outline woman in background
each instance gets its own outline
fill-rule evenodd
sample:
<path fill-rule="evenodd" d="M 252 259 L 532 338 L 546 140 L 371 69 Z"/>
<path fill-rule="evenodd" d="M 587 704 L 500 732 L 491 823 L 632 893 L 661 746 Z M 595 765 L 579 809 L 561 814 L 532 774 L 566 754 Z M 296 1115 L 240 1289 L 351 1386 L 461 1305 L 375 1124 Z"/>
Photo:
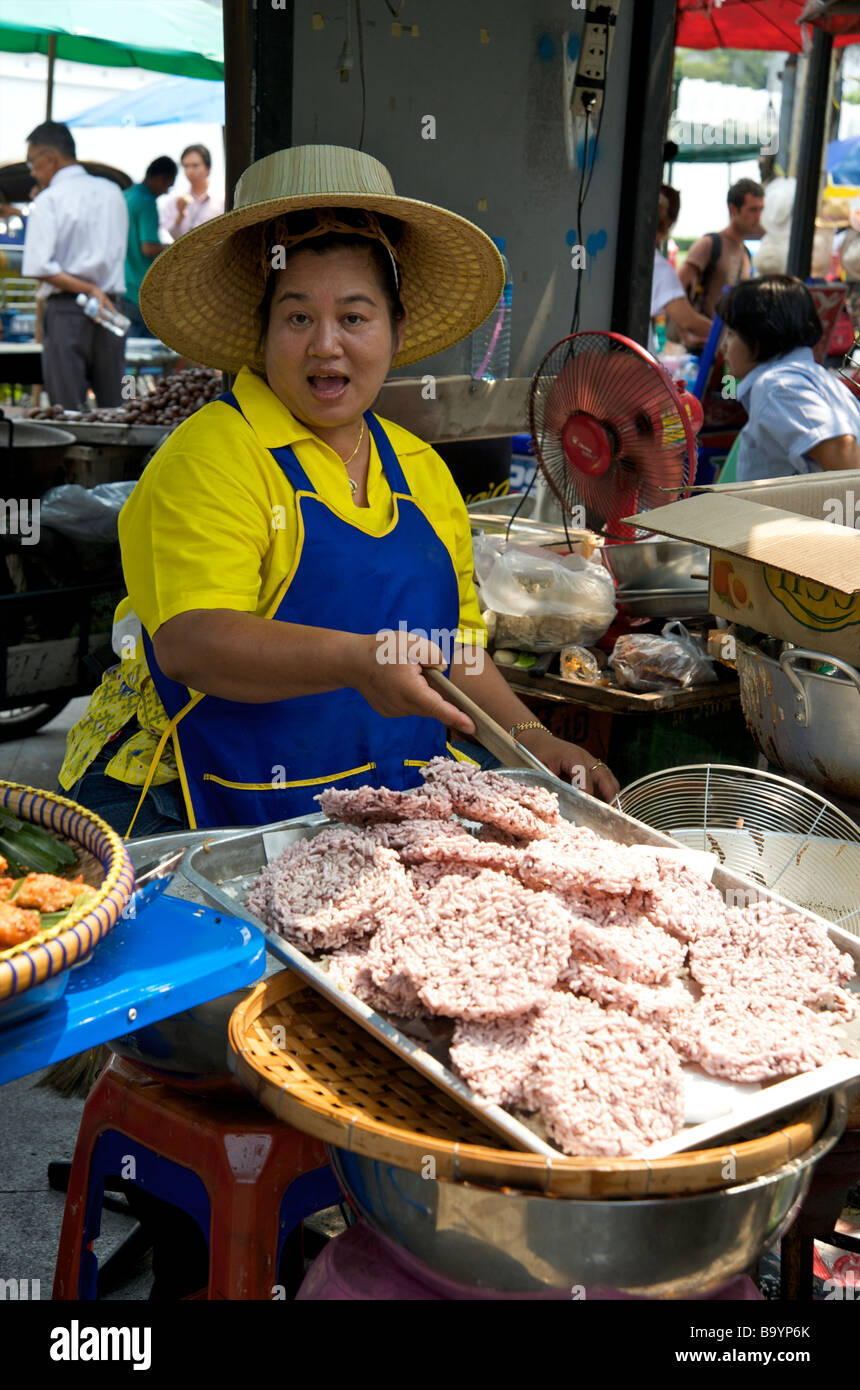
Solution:
<path fill-rule="evenodd" d="M 656 243 L 654 255 L 651 296 L 651 319 L 652 329 L 650 351 L 654 352 L 659 345 L 656 340 L 655 319 L 664 315 L 676 331 L 673 336 L 689 347 L 699 349 L 707 341 L 712 321 L 692 308 L 677 272 L 661 253 L 660 247 L 676 221 L 680 210 L 680 195 L 675 188 L 664 184 L 660 189 Z"/>
<path fill-rule="evenodd" d="M 812 348 L 822 336 L 822 326 L 808 289 L 800 280 L 786 275 L 773 275 L 739 283 L 721 302 L 721 316 L 726 326 L 724 349 L 726 369 L 738 382 L 737 397 L 750 417 L 742 432 L 737 461 L 738 482 L 860 467 L 860 405 L 845 386 L 814 359 Z"/>
<path fill-rule="evenodd" d="M 209 176 L 211 168 L 211 156 L 207 147 L 200 143 L 186 147 L 181 156 L 181 163 L 190 187 L 188 193 L 172 195 L 163 206 L 160 217 L 160 225 L 175 241 L 192 229 L 224 213 L 224 198 L 213 195 L 209 189 Z"/>

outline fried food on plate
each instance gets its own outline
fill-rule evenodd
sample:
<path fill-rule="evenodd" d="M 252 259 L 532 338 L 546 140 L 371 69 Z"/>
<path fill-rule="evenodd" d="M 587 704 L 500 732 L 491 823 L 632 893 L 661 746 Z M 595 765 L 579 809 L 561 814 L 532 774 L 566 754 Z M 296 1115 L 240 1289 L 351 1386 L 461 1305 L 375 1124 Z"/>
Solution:
<path fill-rule="evenodd" d="M 83 885 L 82 875 L 70 880 L 47 874 L 30 873 L 25 878 L 14 898 L 15 905 L 24 908 L 35 908 L 42 912 L 53 912 L 71 906 L 80 893 Z"/>
<path fill-rule="evenodd" d="M 25 910 L 8 903 L 0 902 L 0 949 L 6 949 L 18 945 L 36 935 L 41 930 L 41 921 L 38 911 Z"/>

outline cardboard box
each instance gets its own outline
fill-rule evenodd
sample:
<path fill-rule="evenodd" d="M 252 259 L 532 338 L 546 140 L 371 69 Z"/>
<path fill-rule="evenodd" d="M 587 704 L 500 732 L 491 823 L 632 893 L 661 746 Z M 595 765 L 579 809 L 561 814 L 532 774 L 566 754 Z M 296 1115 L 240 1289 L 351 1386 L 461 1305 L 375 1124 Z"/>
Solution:
<path fill-rule="evenodd" d="M 860 666 L 860 528 L 860 471 L 833 471 L 753 483 L 718 485 L 678 502 L 627 519 L 660 532 L 710 548 L 710 613 Z"/>

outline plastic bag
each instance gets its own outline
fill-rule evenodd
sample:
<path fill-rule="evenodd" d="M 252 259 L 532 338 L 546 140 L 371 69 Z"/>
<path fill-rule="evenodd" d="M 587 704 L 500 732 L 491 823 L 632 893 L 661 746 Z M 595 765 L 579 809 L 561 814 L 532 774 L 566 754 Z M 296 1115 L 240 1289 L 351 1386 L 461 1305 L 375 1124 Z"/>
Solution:
<path fill-rule="evenodd" d="M 576 645 L 564 647 L 560 654 L 560 673 L 561 679 L 569 681 L 583 681 L 594 684 L 600 684 L 605 683 L 603 674 L 595 656 L 584 647 Z"/>
<path fill-rule="evenodd" d="M 787 234 L 790 227 L 796 190 L 796 179 L 776 177 L 769 182 L 765 191 L 764 206 L 761 216 L 761 224 L 769 234 L 784 230 Z"/>
<path fill-rule="evenodd" d="M 674 621 L 665 625 L 660 636 L 641 634 L 628 634 L 618 638 L 610 658 L 610 664 L 615 672 L 618 683 L 625 688 L 640 692 L 687 688 L 716 682 L 717 676 L 714 664 L 692 638 L 682 623 Z"/>
<path fill-rule="evenodd" d="M 100 484 L 90 489 L 74 484 L 65 484 L 48 490 L 40 500 L 40 523 L 76 540 L 104 543 L 116 542 L 118 538 L 118 515 L 136 485 L 133 481 Z"/>
<path fill-rule="evenodd" d="M 503 538 L 478 535 L 474 540 L 476 572 L 483 606 L 491 612 L 495 646 L 535 652 L 556 651 L 569 644 L 592 645 L 606 632 L 616 613 L 614 582 L 605 568 L 573 554 L 560 558 L 540 549 L 506 545 Z"/>

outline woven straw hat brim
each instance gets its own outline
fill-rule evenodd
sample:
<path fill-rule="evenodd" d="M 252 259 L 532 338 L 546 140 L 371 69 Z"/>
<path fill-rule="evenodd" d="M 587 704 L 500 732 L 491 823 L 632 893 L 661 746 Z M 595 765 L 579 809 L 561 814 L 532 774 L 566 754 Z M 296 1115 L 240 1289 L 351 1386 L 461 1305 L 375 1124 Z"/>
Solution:
<path fill-rule="evenodd" d="M 240 208 L 201 225 L 164 250 L 147 272 L 140 291 L 141 311 L 149 329 L 169 347 L 198 363 L 236 373 L 243 365 L 262 367 L 257 310 L 266 282 L 260 262 L 260 225 L 281 214 L 311 207 L 358 207 L 400 219 L 405 229 L 396 249 L 401 275 L 401 294 L 408 313 L 404 343 L 391 365 L 402 366 L 429 357 L 466 337 L 487 318 L 502 296 L 505 278 L 502 259 L 490 238 L 469 220 L 434 205 L 402 197 L 327 193 L 271 199 Z"/>

